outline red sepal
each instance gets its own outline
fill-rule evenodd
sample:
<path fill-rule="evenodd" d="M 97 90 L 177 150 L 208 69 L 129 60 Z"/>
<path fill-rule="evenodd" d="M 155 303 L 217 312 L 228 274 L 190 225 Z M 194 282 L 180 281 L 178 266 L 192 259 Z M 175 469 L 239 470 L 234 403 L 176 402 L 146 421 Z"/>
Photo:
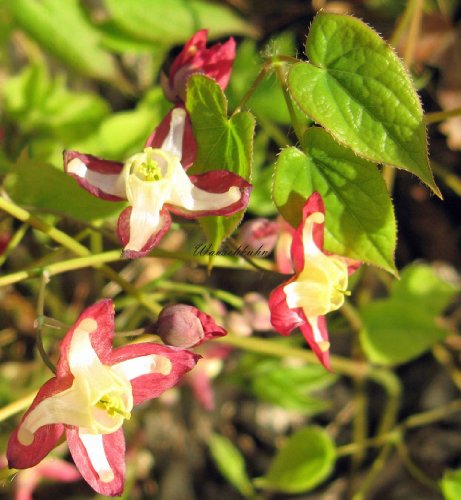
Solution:
<path fill-rule="evenodd" d="M 309 216 L 316 212 L 320 212 L 325 215 L 325 209 L 323 200 L 320 194 L 315 191 L 307 200 L 303 208 L 303 214 L 301 223 L 296 230 L 293 237 L 291 252 L 294 268 L 296 273 L 300 273 L 304 267 L 304 252 L 303 231 L 306 220 Z M 317 247 L 323 252 L 324 240 L 324 223 L 319 224 L 315 223 L 313 226 L 313 239 Z"/>
<path fill-rule="evenodd" d="M 170 227 L 171 223 L 171 218 L 165 206 L 160 212 L 160 225 L 158 230 L 152 234 L 147 242 L 140 251 L 125 249 L 122 250 L 122 257 L 125 258 L 132 259 L 146 256 L 155 246 L 157 246 L 164 235 Z M 128 207 L 123 210 L 119 217 L 117 227 L 117 236 L 119 240 L 124 247 L 128 244 L 130 237 L 130 218 L 132 207 Z"/>
<path fill-rule="evenodd" d="M 125 441 L 122 427 L 113 433 L 103 435 L 103 445 L 108 462 L 114 474 L 114 479 L 110 482 L 102 482 L 91 464 L 87 451 L 80 438 L 76 427 L 66 427 L 66 433 L 69 450 L 78 469 L 83 477 L 94 490 L 103 495 L 112 496 L 116 496 L 121 495 L 124 487 L 125 475 Z"/>
<path fill-rule="evenodd" d="M 60 357 L 57 366 L 57 377 L 72 376 L 69 368 L 68 357 L 71 342 L 73 334 L 83 320 L 87 318 L 94 319 L 97 323 L 97 327 L 95 332 L 91 333 L 90 337 L 91 343 L 101 362 L 106 364 L 112 349 L 112 341 L 114 334 L 114 306 L 111 299 L 103 299 L 86 309 L 79 317 L 75 323 L 65 336 L 60 345 Z"/>
<path fill-rule="evenodd" d="M 194 313 L 200 321 L 202 325 L 204 332 L 204 338 L 195 346 L 199 345 L 207 340 L 209 340 L 227 335 L 227 331 L 222 327 L 218 325 L 211 316 L 207 314 L 196 308 L 192 308 L 194 309 Z"/>
<path fill-rule="evenodd" d="M 224 170 L 215 170 L 206 173 L 190 177 L 191 182 L 197 187 L 210 193 L 224 193 L 228 191 L 230 187 L 238 187 L 241 193 L 240 199 L 228 206 L 217 210 L 202 210 L 192 211 L 173 205 L 166 205 L 171 212 L 186 218 L 194 218 L 211 215 L 230 215 L 246 208 L 248 204 L 250 195 L 252 189 L 252 185 L 240 176 Z"/>
<path fill-rule="evenodd" d="M 287 304 L 286 300 L 286 296 L 283 288 L 294 279 L 284 283 L 273 290 L 270 295 L 269 300 L 269 307 L 271 314 L 270 321 L 275 330 L 284 335 L 289 335 L 292 330 L 303 324 L 305 318 L 300 316 L 297 309 L 290 309 Z"/>
<path fill-rule="evenodd" d="M 331 371 L 329 356 L 329 350 L 323 352 L 319 347 L 317 343 L 314 339 L 314 335 L 311 327 L 308 321 L 304 321 L 306 322 L 300 325 L 300 329 L 303 335 L 311 348 L 325 368 Z M 321 333 L 323 340 L 328 341 L 329 339 L 327 329 L 326 320 L 325 316 L 320 316 L 316 318 L 318 327 Z M 301 309 L 299 314 L 305 316 Z"/>
<path fill-rule="evenodd" d="M 207 30 L 200 30 L 186 43 L 181 51 L 171 65 L 168 78 L 162 78 L 162 86 L 166 96 L 169 100 L 174 101 L 179 99 L 185 101 L 185 87 L 188 77 L 197 73 L 204 74 L 216 80 L 223 90 L 227 87 L 230 77 L 232 69 L 232 65 L 235 58 L 235 42 L 232 37 L 226 42 L 213 44 L 210 48 L 206 48 L 207 38 Z"/>
<path fill-rule="evenodd" d="M 141 343 L 139 344 L 129 345 L 113 350 L 111 354 L 109 364 L 111 365 L 134 358 L 151 354 L 154 354 L 166 357 L 171 361 L 172 369 L 168 375 L 163 375 L 158 373 L 143 375 L 131 380 L 133 391 L 134 404 L 139 404 L 145 400 L 158 397 L 166 390 L 174 386 L 184 374 L 193 368 L 201 356 L 186 350 L 157 344 L 147 343 Z"/>
<path fill-rule="evenodd" d="M 85 179 L 78 176 L 68 171 L 67 166 L 72 159 L 77 158 L 81 160 L 87 167 L 90 170 L 101 174 L 116 175 L 120 174 L 123 168 L 123 164 L 118 162 L 107 160 L 88 154 L 79 153 L 78 151 L 65 150 L 63 154 L 64 156 L 64 166 L 65 172 L 76 180 L 81 187 L 96 197 L 110 201 L 124 201 L 124 199 L 115 195 L 107 193 L 92 184 Z"/>
<path fill-rule="evenodd" d="M 195 162 L 197 147 L 191 124 L 190 118 L 188 113 L 186 113 L 185 124 L 182 147 L 182 153 L 181 164 L 186 171 Z M 169 132 L 170 128 L 172 109 L 168 113 L 162 121 L 156 128 L 149 137 L 146 142 L 145 147 L 160 148 L 162 145 Z M 184 109 L 183 105 L 180 104 L 175 106 Z"/>
<path fill-rule="evenodd" d="M 39 463 L 57 444 L 64 431 L 64 425 L 60 424 L 53 424 L 44 426 L 38 429 L 34 434 L 34 440 L 31 445 L 25 446 L 20 443 L 17 437 L 18 431 L 21 424 L 29 413 L 43 400 L 67 389 L 72 385 L 73 377 L 66 377 L 64 378 L 53 378 L 48 381 L 41 387 L 31 405 L 10 437 L 8 444 L 7 451 L 8 466 L 11 468 L 24 469 L 32 467 Z"/>

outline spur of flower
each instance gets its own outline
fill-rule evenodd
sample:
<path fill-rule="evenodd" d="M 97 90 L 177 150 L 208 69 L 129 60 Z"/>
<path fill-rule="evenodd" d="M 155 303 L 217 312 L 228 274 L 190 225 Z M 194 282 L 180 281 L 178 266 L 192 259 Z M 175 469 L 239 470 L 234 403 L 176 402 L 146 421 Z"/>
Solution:
<path fill-rule="evenodd" d="M 216 170 L 195 176 L 188 176 L 184 169 L 192 163 L 190 149 L 195 155 L 195 142 L 187 124 L 188 118 L 184 109 L 178 106 L 172 110 L 149 138 L 143 151 L 130 157 L 124 164 L 73 151 L 64 151 L 64 169 L 86 190 L 97 197 L 113 201 L 128 200 L 130 206 L 121 213 L 117 227 L 117 236 L 124 247 L 123 256 L 129 258 L 144 257 L 152 248 L 156 246 L 171 224 L 171 217 L 169 211 L 187 218 L 194 218 L 210 215 L 230 215 L 243 209 L 247 206 L 251 189 L 251 185 L 241 177 L 225 170 Z M 180 163 L 184 157 L 185 164 Z"/>
<path fill-rule="evenodd" d="M 291 247 L 291 255 L 295 273 L 293 277 L 273 290 L 269 299 L 269 306 L 271 313 L 271 323 L 275 330 L 284 335 L 288 335 L 294 328 L 299 327 L 310 346 L 324 366 L 329 369 L 329 350 L 330 346 L 326 324 L 325 315 L 338 309 L 343 305 L 348 285 L 348 275 L 358 268 L 358 263 L 342 257 L 326 253 L 323 249 L 325 214 L 324 202 L 319 193 L 313 193 L 306 202 L 303 208 L 302 221 L 294 234 Z"/>
<path fill-rule="evenodd" d="M 207 30 L 202 30 L 194 34 L 190 40 L 186 43 L 181 51 L 170 66 L 169 74 L 162 73 L 161 78 L 161 84 L 166 98 L 173 102 L 181 101 L 185 102 L 186 87 L 187 79 L 193 74 L 204 74 L 215 80 L 220 85 L 223 90 L 226 88 L 230 78 L 233 62 L 235 58 L 235 42 L 232 37 L 223 44 L 217 43 L 207 48 Z"/>
<path fill-rule="evenodd" d="M 176 384 L 185 373 L 194 367 L 199 357 L 189 351 L 151 343 L 142 343 L 111 349 L 114 332 L 114 310 L 112 301 L 107 299 L 95 304 L 84 311 L 62 341 L 56 375 L 42 386 L 30 407 L 11 436 L 8 444 L 7 457 L 10 468 L 25 469 L 36 465 L 54 448 L 65 432 L 70 453 L 81 475 L 96 491 L 104 495 L 118 495 L 123 491 L 125 472 L 125 442 L 122 425 L 126 419 L 130 419 L 133 406 L 160 395 Z"/>

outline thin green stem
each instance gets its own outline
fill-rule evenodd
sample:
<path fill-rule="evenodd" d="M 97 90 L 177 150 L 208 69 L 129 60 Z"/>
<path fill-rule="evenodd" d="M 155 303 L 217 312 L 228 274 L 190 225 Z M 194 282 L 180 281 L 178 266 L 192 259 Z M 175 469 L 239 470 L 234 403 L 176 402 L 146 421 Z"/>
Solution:
<path fill-rule="evenodd" d="M 115 250 L 100 254 L 83 257 L 79 257 L 55 263 L 52 263 L 45 266 L 35 267 L 31 269 L 13 273 L 0 277 L 0 287 L 20 282 L 26 279 L 33 278 L 39 276 L 45 269 L 50 277 L 73 270 L 81 269 L 87 267 L 97 267 L 103 263 L 112 262 L 120 260 L 120 251 Z"/>
<path fill-rule="evenodd" d="M 51 370 L 53 374 L 56 374 L 56 368 L 50 359 L 44 348 L 42 336 L 43 319 L 44 315 L 45 296 L 46 286 L 49 281 L 49 275 L 45 270 L 42 274 L 38 296 L 37 305 L 37 309 L 36 332 L 36 345 L 39 353 L 46 366 Z"/>
<path fill-rule="evenodd" d="M 443 121 L 450 118 L 460 116 L 461 114 L 461 107 L 459 107 L 454 109 L 446 111 L 442 111 L 427 113 L 424 118 L 427 125 Z"/>
<path fill-rule="evenodd" d="M 402 441 L 396 441 L 396 447 L 397 451 L 406 469 L 412 477 L 430 489 L 431 489 L 440 493 L 440 489 L 436 481 L 433 480 L 429 477 L 415 464 L 411 458 L 405 445 Z"/>
<path fill-rule="evenodd" d="M 298 140 L 301 141 L 302 138 L 306 129 L 306 125 L 300 123 L 293 106 L 293 103 L 287 87 L 286 74 L 285 70 L 283 66 L 279 64 L 274 65 L 276 74 L 280 84 L 285 100 L 290 117 L 293 128 Z"/>
<path fill-rule="evenodd" d="M 316 355 L 311 351 L 306 350 L 281 344 L 272 340 L 255 337 L 242 337 L 232 334 L 226 336 L 215 340 L 215 341 L 245 350 L 278 357 L 290 357 L 300 359 L 312 363 L 319 363 Z M 330 358 L 332 371 L 354 378 L 367 377 L 371 377 L 372 373 L 380 370 L 364 363 L 350 360 L 337 356 L 332 355 Z"/>
<path fill-rule="evenodd" d="M 353 495 L 352 500 L 365 500 L 368 491 L 371 487 L 375 481 L 375 479 L 381 470 L 384 466 L 391 452 L 393 447 L 393 443 L 387 443 L 381 450 L 378 456 L 373 463 L 370 470 L 362 484 L 359 490 Z"/>
<path fill-rule="evenodd" d="M 251 98 L 257 88 L 264 79 L 269 71 L 271 67 L 270 62 L 265 62 L 262 67 L 249 89 L 243 97 L 238 105 L 232 114 L 232 117 L 238 113 L 245 107 L 247 103 Z"/>
<path fill-rule="evenodd" d="M 22 411 L 27 408 L 31 404 L 37 393 L 37 391 L 32 391 L 34 392 L 28 394 L 0 409 L 0 422 L 1 422 L 18 413 Z"/>
<path fill-rule="evenodd" d="M 29 224 L 36 229 L 48 235 L 54 241 L 60 244 L 76 254 L 82 256 L 87 255 L 90 253 L 87 248 L 76 241 L 75 239 L 39 218 L 34 216 L 29 212 L 3 197 L 0 195 L 0 209 L 5 211 L 15 218 Z"/>
<path fill-rule="evenodd" d="M 171 291 L 175 293 L 188 293 L 202 295 L 211 295 L 231 305 L 237 309 L 241 309 L 245 303 L 242 298 L 224 290 L 210 288 L 202 285 L 176 282 L 170 281 L 159 281 L 155 286 L 156 291 Z"/>
<path fill-rule="evenodd" d="M 0 267 L 2 266 L 8 257 L 14 249 L 18 246 L 22 239 L 25 235 L 29 226 L 29 225 L 24 222 L 14 234 L 8 243 L 1 256 L 0 257 Z"/>

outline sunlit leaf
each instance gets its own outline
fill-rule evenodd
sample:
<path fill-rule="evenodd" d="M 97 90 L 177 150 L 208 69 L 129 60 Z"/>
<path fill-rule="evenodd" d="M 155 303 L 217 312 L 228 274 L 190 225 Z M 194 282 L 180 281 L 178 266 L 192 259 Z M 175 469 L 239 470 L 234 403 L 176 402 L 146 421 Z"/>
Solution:
<path fill-rule="evenodd" d="M 428 163 L 426 132 L 421 105 L 407 71 L 392 49 L 371 28 L 361 21 L 349 16 L 320 12 L 315 18 L 310 28 L 306 44 L 306 51 L 309 61 L 293 65 L 290 71 L 288 81 L 289 90 L 300 107 L 307 115 L 327 129 L 338 141 L 354 150 L 358 154 L 371 161 L 389 164 L 409 171 L 420 177 L 436 194 L 440 195 Z"/>
<path fill-rule="evenodd" d="M 101 38 L 99 32 L 88 20 L 78 0 L 15 0 L 8 4 L 19 26 L 51 53 L 74 68 L 86 75 L 103 80 L 116 80 L 118 75 L 112 56 L 100 46 Z"/>
<path fill-rule="evenodd" d="M 324 199 L 326 207 L 325 247 L 331 252 L 374 264 L 395 273 L 393 258 L 396 241 L 396 225 L 391 201 L 382 177 L 376 166 L 358 157 L 350 150 L 335 142 L 326 132 L 319 128 L 311 128 L 306 133 L 302 142 L 304 150 L 292 147 L 283 150 L 279 156 L 275 169 L 273 191 L 274 200 L 284 218 L 295 227 L 300 223 L 303 205 L 308 197 L 315 191 L 319 192 Z"/>
<path fill-rule="evenodd" d="M 169 44 L 178 44 L 184 42 L 200 29 L 208 28 L 212 38 L 229 34 L 254 34 L 255 30 L 243 19 L 226 6 L 200 0 L 170 0 L 166 2 L 162 0 L 103 0 L 113 21 L 123 30 L 135 37 L 151 41 L 157 41 Z"/>
<path fill-rule="evenodd" d="M 188 80 L 187 91 L 187 109 L 190 115 L 198 149 L 197 158 L 189 173 L 198 174 L 214 170 L 227 170 L 249 180 L 251 176 L 253 145 L 253 137 L 255 122 L 253 116 L 247 112 L 240 112 L 227 119 L 227 100 L 219 85 L 212 79 L 202 75 L 194 75 Z M 222 241 L 237 227 L 243 216 L 243 212 L 228 216 L 202 217 L 200 223 L 213 247 L 217 251 Z"/>

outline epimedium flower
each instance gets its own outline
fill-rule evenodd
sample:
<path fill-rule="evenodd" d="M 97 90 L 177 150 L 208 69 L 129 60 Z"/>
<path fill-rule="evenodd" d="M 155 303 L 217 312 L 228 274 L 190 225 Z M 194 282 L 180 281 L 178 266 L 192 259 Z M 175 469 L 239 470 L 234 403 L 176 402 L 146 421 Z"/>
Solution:
<path fill-rule="evenodd" d="M 114 332 L 114 310 L 112 300 L 105 299 L 86 309 L 62 340 L 56 375 L 42 386 L 30 407 L 11 436 L 8 444 L 7 455 L 9 467 L 19 469 L 29 468 L 40 462 L 56 445 L 65 432 L 70 453 L 81 475 L 96 491 L 104 495 L 119 495 L 123 490 L 125 471 L 125 443 L 122 425 L 130 417 L 134 405 L 159 396 L 167 389 L 175 385 L 184 374 L 194 367 L 199 357 L 188 351 L 151 343 L 142 343 L 111 349 Z"/>
<path fill-rule="evenodd" d="M 161 84 L 166 98 L 173 102 L 185 101 L 186 87 L 187 79 L 193 74 L 204 74 L 214 79 L 220 85 L 223 90 L 227 87 L 232 69 L 232 65 L 235 58 L 235 42 L 232 37 L 223 44 L 217 43 L 208 48 L 206 47 L 207 41 L 207 30 L 201 30 L 192 36 L 172 63 L 170 67 L 169 74 L 162 73 L 161 78 Z"/>
<path fill-rule="evenodd" d="M 269 306 L 271 313 L 271 323 L 275 330 L 284 335 L 288 335 L 294 328 L 299 327 L 310 346 L 324 366 L 329 369 L 329 350 L 330 346 L 326 323 L 325 315 L 340 308 L 343 304 L 348 285 L 348 275 L 357 268 L 357 262 L 352 263 L 343 257 L 327 254 L 323 249 L 325 214 L 324 202 L 320 194 L 315 192 L 309 197 L 304 206 L 301 223 L 294 233 L 291 248 L 291 254 L 295 273 L 293 277 L 273 290 L 269 299 Z"/>
<path fill-rule="evenodd" d="M 117 227 L 117 236 L 124 247 L 123 256 L 129 258 L 143 257 L 157 244 L 171 225 L 170 211 L 187 218 L 194 218 L 209 215 L 229 215 L 241 210 L 247 206 L 251 189 L 251 185 L 241 177 L 225 170 L 216 170 L 194 176 L 188 176 L 185 170 L 192 163 L 195 152 L 195 143 L 185 110 L 181 106 L 172 110 L 149 138 L 143 151 L 130 157 L 124 164 L 73 151 L 64 151 L 64 169 L 86 190 L 97 197 L 113 201 L 128 200 L 130 206 L 121 213 Z"/>

